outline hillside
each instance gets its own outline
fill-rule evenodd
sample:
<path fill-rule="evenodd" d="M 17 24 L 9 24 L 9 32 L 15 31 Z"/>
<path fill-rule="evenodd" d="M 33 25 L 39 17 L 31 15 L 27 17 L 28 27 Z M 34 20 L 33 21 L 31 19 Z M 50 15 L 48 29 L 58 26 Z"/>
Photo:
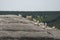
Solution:
<path fill-rule="evenodd" d="M 59 25 L 60 27 L 60 11 L 0 11 L 0 15 L 6 14 L 10 14 L 19 15 L 20 14 L 24 17 L 29 16 L 27 15 L 32 16 L 33 16 L 34 19 L 36 16 L 44 16 L 45 18 L 45 22 L 49 23 L 47 24 L 51 26 L 57 26 L 55 27 L 60 28 Z"/>

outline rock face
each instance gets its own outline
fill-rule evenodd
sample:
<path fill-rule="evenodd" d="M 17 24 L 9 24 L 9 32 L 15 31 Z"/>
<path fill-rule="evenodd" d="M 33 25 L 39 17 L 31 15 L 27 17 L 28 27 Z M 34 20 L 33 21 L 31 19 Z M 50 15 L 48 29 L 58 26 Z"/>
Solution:
<path fill-rule="evenodd" d="M 34 22 L 22 17 L 15 15 L 0 15 L 0 40 L 57 40 L 58 39 L 59 40 L 60 38 L 60 30 L 56 29 L 57 28 L 51 29 L 43 29 L 41 26 L 40 24 L 40 26 L 34 25 Z"/>

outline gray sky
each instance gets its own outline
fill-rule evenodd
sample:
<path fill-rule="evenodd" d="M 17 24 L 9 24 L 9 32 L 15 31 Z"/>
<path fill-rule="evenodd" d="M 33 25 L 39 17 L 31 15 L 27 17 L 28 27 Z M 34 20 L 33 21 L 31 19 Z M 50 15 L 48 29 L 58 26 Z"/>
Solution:
<path fill-rule="evenodd" d="M 60 11 L 60 0 L 0 0 L 0 11 Z"/>

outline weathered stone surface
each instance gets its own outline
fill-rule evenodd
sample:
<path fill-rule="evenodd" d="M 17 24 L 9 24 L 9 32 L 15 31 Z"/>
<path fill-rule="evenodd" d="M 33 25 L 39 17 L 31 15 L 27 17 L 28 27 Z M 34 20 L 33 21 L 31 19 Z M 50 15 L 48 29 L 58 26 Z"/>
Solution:
<path fill-rule="evenodd" d="M 11 24 L 0 24 L 0 30 L 10 30 L 15 31 L 13 30 L 17 31 L 16 30 L 20 31 L 23 30 L 28 30 L 26 31 L 30 30 L 39 31 L 43 29 L 41 28 L 40 28 L 31 24 L 27 24 L 17 23 L 12 24 L 14 23 L 9 23 Z"/>
<path fill-rule="evenodd" d="M 34 25 L 34 22 L 29 20 L 22 17 L 22 19 L 20 16 L 14 15 L 0 15 L 0 39 L 2 40 L 6 39 L 5 40 L 30 40 L 28 39 L 33 40 L 33 39 L 36 40 L 34 39 L 38 40 L 47 40 L 52 39 L 50 40 L 60 39 L 60 30 L 59 30 L 55 28 L 53 29 L 54 28 L 49 29 L 45 28 L 44 30 L 40 24 L 40 26 Z M 49 28 L 49 27 L 48 26 L 48 28 Z M 24 38 L 25 39 L 23 39 L 23 38 Z M 43 39 L 41 39 L 41 38 L 42 38 Z"/>

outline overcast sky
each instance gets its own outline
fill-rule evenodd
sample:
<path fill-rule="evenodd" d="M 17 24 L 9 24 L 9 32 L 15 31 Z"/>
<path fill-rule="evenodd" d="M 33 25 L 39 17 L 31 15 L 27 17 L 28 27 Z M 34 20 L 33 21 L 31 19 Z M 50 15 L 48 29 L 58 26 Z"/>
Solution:
<path fill-rule="evenodd" d="M 60 0 L 0 0 L 0 11 L 60 11 Z"/>

